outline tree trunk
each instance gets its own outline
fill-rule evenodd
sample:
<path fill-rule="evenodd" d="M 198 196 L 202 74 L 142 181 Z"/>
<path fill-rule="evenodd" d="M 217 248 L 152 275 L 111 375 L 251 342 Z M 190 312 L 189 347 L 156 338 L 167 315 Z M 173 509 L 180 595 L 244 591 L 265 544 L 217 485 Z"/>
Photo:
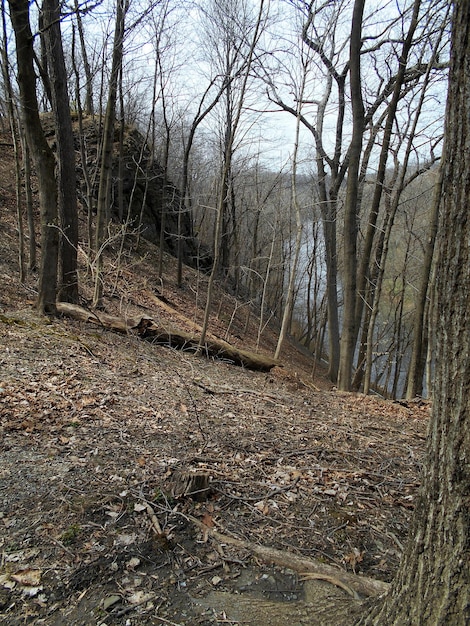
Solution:
<path fill-rule="evenodd" d="M 74 142 L 67 85 L 67 71 L 65 66 L 60 25 L 60 9 L 58 0 L 44 0 L 43 4 L 44 20 L 44 36 L 48 65 L 48 72 L 50 83 L 55 124 L 57 153 L 58 189 L 58 202 L 61 219 L 60 264 L 61 273 L 59 291 L 59 298 L 64 301 L 78 303 L 78 285 L 77 262 L 78 240 L 78 220 Z"/>
<path fill-rule="evenodd" d="M 402 51 L 399 60 L 399 66 L 390 102 L 387 108 L 387 113 L 382 144 L 371 207 L 368 217 L 362 257 L 359 266 L 357 284 L 356 313 L 356 337 L 359 332 L 369 275 L 369 268 L 374 239 L 377 233 L 377 222 L 384 186 L 393 128 L 395 121 L 398 104 L 403 95 L 402 91 L 409 55 L 414 42 L 414 36 L 418 23 L 419 10 L 421 5 L 421 0 L 414 0 L 412 17 L 407 35 L 403 43 Z"/>
<path fill-rule="evenodd" d="M 93 95 L 93 78 L 91 69 L 88 58 L 86 42 L 85 41 L 85 37 L 81 15 L 79 0 L 75 0 L 74 7 L 76 17 L 83 63 L 86 81 L 86 87 L 85 104 L 84 113 L 94 116 Z"/>
<path fill-rule="evenodd" d="M 344 217 L 343 266 L 343 291 L 344 297 L 343 318 L 340 349 L 340 358 L 338 382 L 338 388 L 343 391 L 349 391 L 351 387 L 353 362 L 356 338 L 355 310 L 356 304 L 357 233 L 358 229 L 358 200 L 359 192 L 358 183 L 364 126 L 364 108 L 361 89 L 360 54 L 361 49 L 362 17 L 364 9 L 365 0 L 356 0 L 354 6 L 351 31 L 350 54 L 350 68 L 351 98 L 353 121 L 353 128 L 350 149 Z"/>
<path fill-rule="evenodd" d="M 358 624 L 387 626 L 436 625 L 463 626 L 470 623 L 470 332 L 470 221 L 468 217 L 468 201 L 470 186 L 470 0 L 457 0 L 455 4 L 449 89 L 446 116 L 446 133 L 437 273 L 437 338 L 434 400 L 423 476 L 412 525 L 411 536 L 391 590 L 382 603 L 372 609 Z"/>
<path fill-rule="evenodd" d="M 116 20 L 113 46 L 112 65 L 107 104 L 104 122 L 103 140 L 97 208 L 95 243 L 96 267 L 95 286 L 93 300 L 93 306 L 102 308 L 103 286 L 103 267 L 104 237 L 106 224 L 109 218 L 109 201 L 112 173 L 112 154 L 118 82 L 122 62 L 125 18 L 130 0 L 116 0 Z"/>
<path fill-rule="evenodd" d="M 305 86 L 306 74 L 303 74 L 300 92 L 301 96 L 298 105 L 298 113 L 296 121 L 296 126 L 292 168 L 292 187 L 291 206 L 293 206 L 295 211 L 295 224 L 296 230 L 292 264 L 290 268 L 290 272 L 286 294 L 286 300 L 277 344 L 274 356 L 275 360 L 279 358 L 283 344 L 287 335 L 288 327 L 291 320 L 295 297 L 294 291 L 299 262 L 303 228 L 297 188 L 298 157 L 300 136 L 300 117 L 302 104 L 302 100 Z"/>
<path fill-rule="evenodd" d="M 75 28 L 72 31 L 72 40 L 71 61 L 73 70 L 75 77 L 75 104 L 77 116 L 78 130 L 80 149 L 81 171 L 86 190 L 85 199 L 81 201 L 85 204 L 87 211 L 87 232 L 88 254 L 91 254 L 92 244 L 92 218 L 94 201 L 93 196 L 93 184 L 87 163 L 87 159 L 85 137 L 83 126 L 83 116 L 84 114 L 81 103 L 80 88 L 80 75 L 76 60 Z"/>
<path fill-rule="evenodd" d="M 58 215 L 54 157 L 43 132 L 39 116 L 36 92 L 36 76 L 33 64 L 33 38 L 29 21 L 29 0 L 9 0 L 10 16 L 15 34 L 21 107 L 28 144 L 34 161 L 38 182 L 40 211 L 41 215 L 41 258 L 38 291 L 37 307 L 40 312 L 54 315 L 56 300 L 59 233 L 57 221 Z"/>
<path fill-rule="evenodd" d="M 213 79 L 201 98 L 196 115 L 192 122 L 188 136 L 184 152 L 182 168 L 182 177 L 180 201 L 178 211 L 177 242 L 177 283 L 178 287 L 182 287 L 183 271 L 183 249 L 182 218 L 184 212 L 191 213 L 191 207 L 189 195 L 189 164 L 192 147 L 196 131 L 199 125 L 213 109 L 219 101 L 225 89 L 224 84 L 218 90 L 213 99 L 207 107 L 203 109 L 205 99 L 211 88 L 215 84 L 215 79 Z"/>
<path fill-rule="evenodd" d="M 425 363 L 425 354 L 426 346 L 424 321 L 426 309 L 426 302 L 428 297 L 431 272 L 438 226 L 440 198 L 442 191 L 442 169 L 441 167 L 437 184 L 430 221 L 428 239 L 426 243 L 426 247 L 421 274 L 421 282 L 417 296 L 414 322 L 413 339 L 413 346 L 407 381 L 406 398 L 410 399 L 422 394 Z"/>
<path fill-rule="evenodd" d="M 20 282 L 24 282 L 25 278 L 24 232 L 23 221 L 23 212 L 21 188 L 22 183 L 21 168 L 20 146 L 17 115 L 15 115 L 14 96 L 10 75 L 10 66 L 8 56 L 8 41 L 4 0 L 2 0 L 1 11 L 2 9 L 2 27 L 3 43 L 1 52 L 2 66 L 2 75 L 6 99 L 6 105 L 13 146 L 15 165 L 15 177 L 18 233 L 18 250 L 19 278 Z"/>
<path fill-rule="evenodd" d="M 28 268 L 32 271 L 36 269 L 37 261 L 35 224 L 32 189 L 31 182 L 31 161 L 30 152 L 26 138 L 24 136 L 20 136 L 23 154 L 24 184 L 25 182 L 25 197 L 27 217 L 29 241 L 29 263 Z"/>
<path fill-rule="evenodd" d="M 323 229 L 325 244 L 326 278 L 327 308 L 328 340 L 328 358 L 329 366 L 328 375 L 331 381 L 336 384 L 339 370 L 339 325 L 338 304 L 337 281 L 337 248 L 336 225 L 336 209 L 331 207 L 337 201 L 327 201 L 327 207 L 321 206 Z"/>

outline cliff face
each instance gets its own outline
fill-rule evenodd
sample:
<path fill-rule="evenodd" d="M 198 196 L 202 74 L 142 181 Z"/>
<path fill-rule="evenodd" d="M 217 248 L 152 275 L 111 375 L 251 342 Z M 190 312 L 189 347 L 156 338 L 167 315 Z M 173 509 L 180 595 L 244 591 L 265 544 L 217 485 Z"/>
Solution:
<path fill-rule="evenodd" d="M 120 143 L 120 124 L 116 123 L 114 136 L 113 159 L 113 177 L 111 197 L 110 217 L 113 221 L 124 222 L 128 220 L 130 231 L 140 230 L 142 236 L 156 244 L 160 244 L 160 234 L 163 221 L 164 233 L 164 243 L 166 251 L 176 256 L 178 236 L 178 218 L 181 202 L 180 190 L 166 177 L 163 169 L 153 157 L 143 135 L 133 126 L 124 127 L 122 147 Z M 102 129 L 99 117 L 86 116 L 82 121 L 81 128 L 75 115 L 73 121 L 75 139 L 78 198 L 81 209 L 86 213 L 90 205 L 93 213 L 95 208 L 99 182 L 101 133 Z M 211 264 L 210 256 L 193 235 L 191 214 L 183 211 L 180 216 L 183 260 L 186 264 L 206 270 Z M 42 116 L 43 129 L 54 147 L 54 131 L 53 118 L 49 113 Z M 123 197 L 120 202 L 120 191 Z"/>

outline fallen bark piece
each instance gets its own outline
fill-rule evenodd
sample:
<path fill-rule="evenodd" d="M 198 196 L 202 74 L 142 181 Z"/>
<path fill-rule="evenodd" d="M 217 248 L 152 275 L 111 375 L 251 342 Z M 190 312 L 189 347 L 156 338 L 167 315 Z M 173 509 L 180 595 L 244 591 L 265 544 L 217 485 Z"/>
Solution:
<path fill-rule="evenodd" d="M 179 329 L 158 326 L 152 318 L 143 316 L 124 318 L 107 314 L 99 311 L 85 309 L 73 304 L 60 302 L 56 304 L 58 313 L 83 321 L 96 324 L 108 329 L 122 333 L 135 332 L 142 338 L 158 345 L 162 345 L 203 355 L 207 357 L 226 361 L 252 370 L 265 372 L 269 371 L 274 367 L 280 365 L 279 361 L 266 356 L 239 349 L 220 339 L 212 339 L 207 341 L 201 346 L 198 337 Z"/>
<path fill-rule="evenodd" d="M 310 573 L 314 573 L 316 578 L 331 582 L 335 580 L 334 584 L 360 596 L 375 596 L 388 592 L 389 584 L 382 581 L 359 575 L 353 574 L 313 559 L 307 559 L 294 554 L 250 542 L 223 534 L 208 527 L 197 519 L 191 516 L 186 516 L 206 534 L 220 543 L 226 543 L 249 551 L 264 562 L 279 565 L 300 573 L 307 579 Z"/>

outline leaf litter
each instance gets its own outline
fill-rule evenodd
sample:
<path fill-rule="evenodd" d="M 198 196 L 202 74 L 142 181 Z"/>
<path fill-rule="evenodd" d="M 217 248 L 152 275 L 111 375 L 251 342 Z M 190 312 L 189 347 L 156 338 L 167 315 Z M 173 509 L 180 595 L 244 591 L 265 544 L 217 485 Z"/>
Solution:
<path fill-rule="evenodd" d="M 1 325 L 3 351 L 0 390 L 1 451 L 0 570 L 0 614 L 4 623 L 81 624 L 223 623 L 220 611 L 199 606 L 192 600 L 204 597 L 214 588 L 243 594 L 236 584 L 244 572 L 252 571 L 251 588 L 266 573 L 276 582 L 262 593 L 275 593 L 280 579 L 288 596 L 302 597 L 302 581 L 292 572 L 256 562 L 250 554 L 227 545 L 220 546 L 190 521 L 192 517 L 225 534 L 325 562 L 389 582 L 401 556 L 419 479 L 428 408 L 327 390 L 314 391 L 283 370 L 262 374 L 147 344 L 134 337 L 96 332 L 77 322 L 55 319 L 43 329 L 32 313 L 22 312 L 23 325 Z M 205 485 L 202 499 L 187 489 L 196 479 Z"/>

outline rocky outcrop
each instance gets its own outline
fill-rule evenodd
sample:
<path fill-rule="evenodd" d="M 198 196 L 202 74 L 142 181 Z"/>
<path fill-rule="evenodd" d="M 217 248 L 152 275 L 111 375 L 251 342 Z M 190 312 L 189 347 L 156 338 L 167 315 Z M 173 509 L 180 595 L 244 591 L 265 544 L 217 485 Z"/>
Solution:
<path fill-rule="evenodd" d="M 140 230 L 142 236 L 159 245 L 163 219 L 164 227 L 164 244 L 167 252 L 176 256 L 178 236 L 178 220 L 181 204 L 181 195 L 179 189 L 166 177 L 163 169 L 153 156 L 142 134 L 134 126 L 125 126 L 121 148 L 120 143 L 120 124 L 116 121 L 114 137 L 113 158 L 113 176 L 110 213 L 111 219 L 122 222 L 128 221 L 130 231 Z M 81 132 L 76 115 L 73 121 L 75 139 L 77 176 L 79 200 L 83 210 L 87 211 L 90 203 L 84 172 L 85 167 L 92 190 L 91 198 L 92 210 L 98 194 L 100 154 L 100 142 L 102 129 L 101 120 L 96 117 L 87 116 L 83 118 Z M 182 212 L 180 217 L 183 261 L 187 264 L 204 270 L 211 267 L 211 259 L 207 251 L 193 234 L 191 213 Z M 52 116 L 47 114 L 42 117 L 43 127 L 50 142 L 54 145 L 54 126 Z M 86 163 L 82 163 L 80 142 L 82 141 Z M 122 203 L 119 202 L 119 193 L 122 189 Z"/>

